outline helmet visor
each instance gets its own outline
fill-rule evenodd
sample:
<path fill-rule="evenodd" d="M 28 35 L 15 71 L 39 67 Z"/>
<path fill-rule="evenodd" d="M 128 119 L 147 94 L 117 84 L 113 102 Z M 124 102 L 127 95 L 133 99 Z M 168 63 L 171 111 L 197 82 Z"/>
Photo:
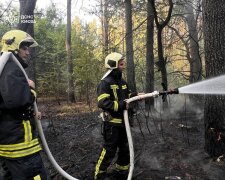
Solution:
<path fill-rule="evenodd" d="M 29 47 L 34 47 L 38 46 L 38 43 L 31 37 L 25 37 L 27 38 L 23 39 L 21 43 L 24 43 L 22 42 L 26 43 L 26 42 L 30 44 Z"/>

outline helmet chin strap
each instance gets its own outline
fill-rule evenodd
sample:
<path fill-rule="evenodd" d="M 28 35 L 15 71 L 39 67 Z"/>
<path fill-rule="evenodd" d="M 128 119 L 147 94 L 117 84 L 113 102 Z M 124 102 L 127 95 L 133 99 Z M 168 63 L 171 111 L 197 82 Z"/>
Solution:
<path fill-rule="evenodd" d="M 16 53 L 16 56 L 19 52 L 19 50 L 17 49 L 13 50 L 9 50 L 8 52 L 12 52 L 15 56 Z"/>

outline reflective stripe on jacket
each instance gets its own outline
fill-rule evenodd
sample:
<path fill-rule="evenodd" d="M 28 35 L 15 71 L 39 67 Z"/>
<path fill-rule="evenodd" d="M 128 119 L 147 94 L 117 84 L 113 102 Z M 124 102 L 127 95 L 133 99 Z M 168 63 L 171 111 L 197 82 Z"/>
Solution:
<path fill-rule="evenodd" d="M 3 144 L 5 145 L 0 144 L 0 156 L 11 158 L 15 158 L 22 157 L 33 154 L 41 150 L 41 148 L 38 140 L 35 135 L 35 137 L 33 137 L 33 135 L 32 128 L 30 124 L 30 121 L 27 120 L 26 122 L 25 120 L 21 123 L 23 123 L 23 132 L 24 134 L 23 141 L 19 143 L 11 144 Z"/>
<path fill-rule="evenodd" d="M 123 101 L 131 96 L 137 94 L 135 93 L 132 94 L 128 88 L 128 86 L 124 79 L 118 80 L 117 80 L 113 77 L 109 75 L 105 79 L 101 80 L 101 81 L 97 88 L 98 102 L 98 107 L 100 108 L 104 111 L 108 112 L 110 116 L 109 122 L 116 124 L 122 124 L 123 122 L 123 111 L 126 107 L 126 103 Z"/>
<path fill-rule="evenodd" d="M 34 97 L 23 73 L 21 70 L 13 61 L 9 60 L 5 66 L 2 73 L 0 77 L 0 139 L 0 156 L 10 158 L 15 158 L 27 156 L 35 153 L 41 150 L 41 148 L 37 136 L 34 119 L 33 104 L 35 98 Z"/>

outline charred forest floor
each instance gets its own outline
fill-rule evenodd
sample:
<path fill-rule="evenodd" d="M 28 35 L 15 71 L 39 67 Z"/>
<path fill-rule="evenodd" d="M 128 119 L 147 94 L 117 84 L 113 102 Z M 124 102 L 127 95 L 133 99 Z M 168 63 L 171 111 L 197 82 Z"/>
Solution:
<path fill-rule="evenodd" d="M 147 113 L 142 109 L 142 104 L 139 104 L 139 109 L 134 117 L 134 124 L 131 128 L 134 145 L 135 161 L 133 177 L 134 180 L 162 180 L 166 179 L 170 180 L 174 179 L 191 180 L 225 180 L 225 165 L 223 160 L 217 161 L 209 157 L 204 148 L 204 131 L 203 108 L 179 100 L 173 100 L 169 102 L 169 109 L 166 114 L 162 109 L 161 103 L 156 103 L 155 110 L 152 110 Z M 94 168 L 100 152 L 102 139 L 101 132 L 101 122 L 98 111 L 89 111 L 87 107 L 82 104 L 74 106 L 67 106 L 65 102 L 60 104 L 54 101 L 44 101 L 39 103 L 39 109 L 43 114 L 42 124 L 49 147 L 58 164 L 68 173 L 76 178 L 83 180 L 93 180 Z M 42 152 L 43 160 L 47 170 L 48 175 L 51 180 L 65 180 L 53 167 L 48 160 L 46 154 Z"/>
<path fill-rule="evenodd" d="M 183 101 L 179 99 L 172 99 L 169 103 L 169 109 L 166 114 L 162 109 L 160 101 L 156 105 L 156 109 L 145 113 L 140 103 L 138 112 L 134 119 L 134 124 L 131 129 L 134 143 L 135 161 L 133 179 L 138 180 L 155 180 L 172 179 L 195 180 L 225 180 L 225 168 L 224 161 L 217 161 L 210 158 L 204 149 L 204 131 L 203 108 Z M 47 105 L 42 103 L 39 108 L 43 113 L 44 117 L 42 121 L 47 141 L 52 152 L 55 158 L 60 165 L 67 172 L 78 179 L 89 180 L 93 179 L 94 167 L 101 149 L 101 143 L 103 140 L 101 134 L 101 122 L 98 111 L 92 112 L 85 111 L 83 106 L 77 107 L 69 113 L 62 113 L 62 104 L 51 103 Z M 50 179 L 57 180 L 63 179 L 52 166 L 47 159 L 45 153 L 43 153 L 44 160 Z"/>

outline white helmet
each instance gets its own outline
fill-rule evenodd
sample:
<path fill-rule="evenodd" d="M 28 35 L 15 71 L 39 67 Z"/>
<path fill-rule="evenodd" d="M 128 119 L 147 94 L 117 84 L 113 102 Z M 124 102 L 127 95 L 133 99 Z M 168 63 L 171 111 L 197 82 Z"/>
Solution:
<path fill-rule="evenodd" d="M 102 80 L 109 75 L 112 71 L 114 69 L 118 68 L 118 63 L 119 61 L 124 59 L 123 55 L 119 53 L 115 52 L 113 52 L 106 56 L 105 61 L 105 68 L 109 69 L 108 70 L 102 78 Z"/>
<path fill-rule="evenodd" d="M 112 53 L 108 55 L 107 56 L 105 59 L 105 67 L 108 69 L 114 69 L 118 68 L 118 62 L 123 59 L 124 59 L 122 54 L 115 52 Z"/>

